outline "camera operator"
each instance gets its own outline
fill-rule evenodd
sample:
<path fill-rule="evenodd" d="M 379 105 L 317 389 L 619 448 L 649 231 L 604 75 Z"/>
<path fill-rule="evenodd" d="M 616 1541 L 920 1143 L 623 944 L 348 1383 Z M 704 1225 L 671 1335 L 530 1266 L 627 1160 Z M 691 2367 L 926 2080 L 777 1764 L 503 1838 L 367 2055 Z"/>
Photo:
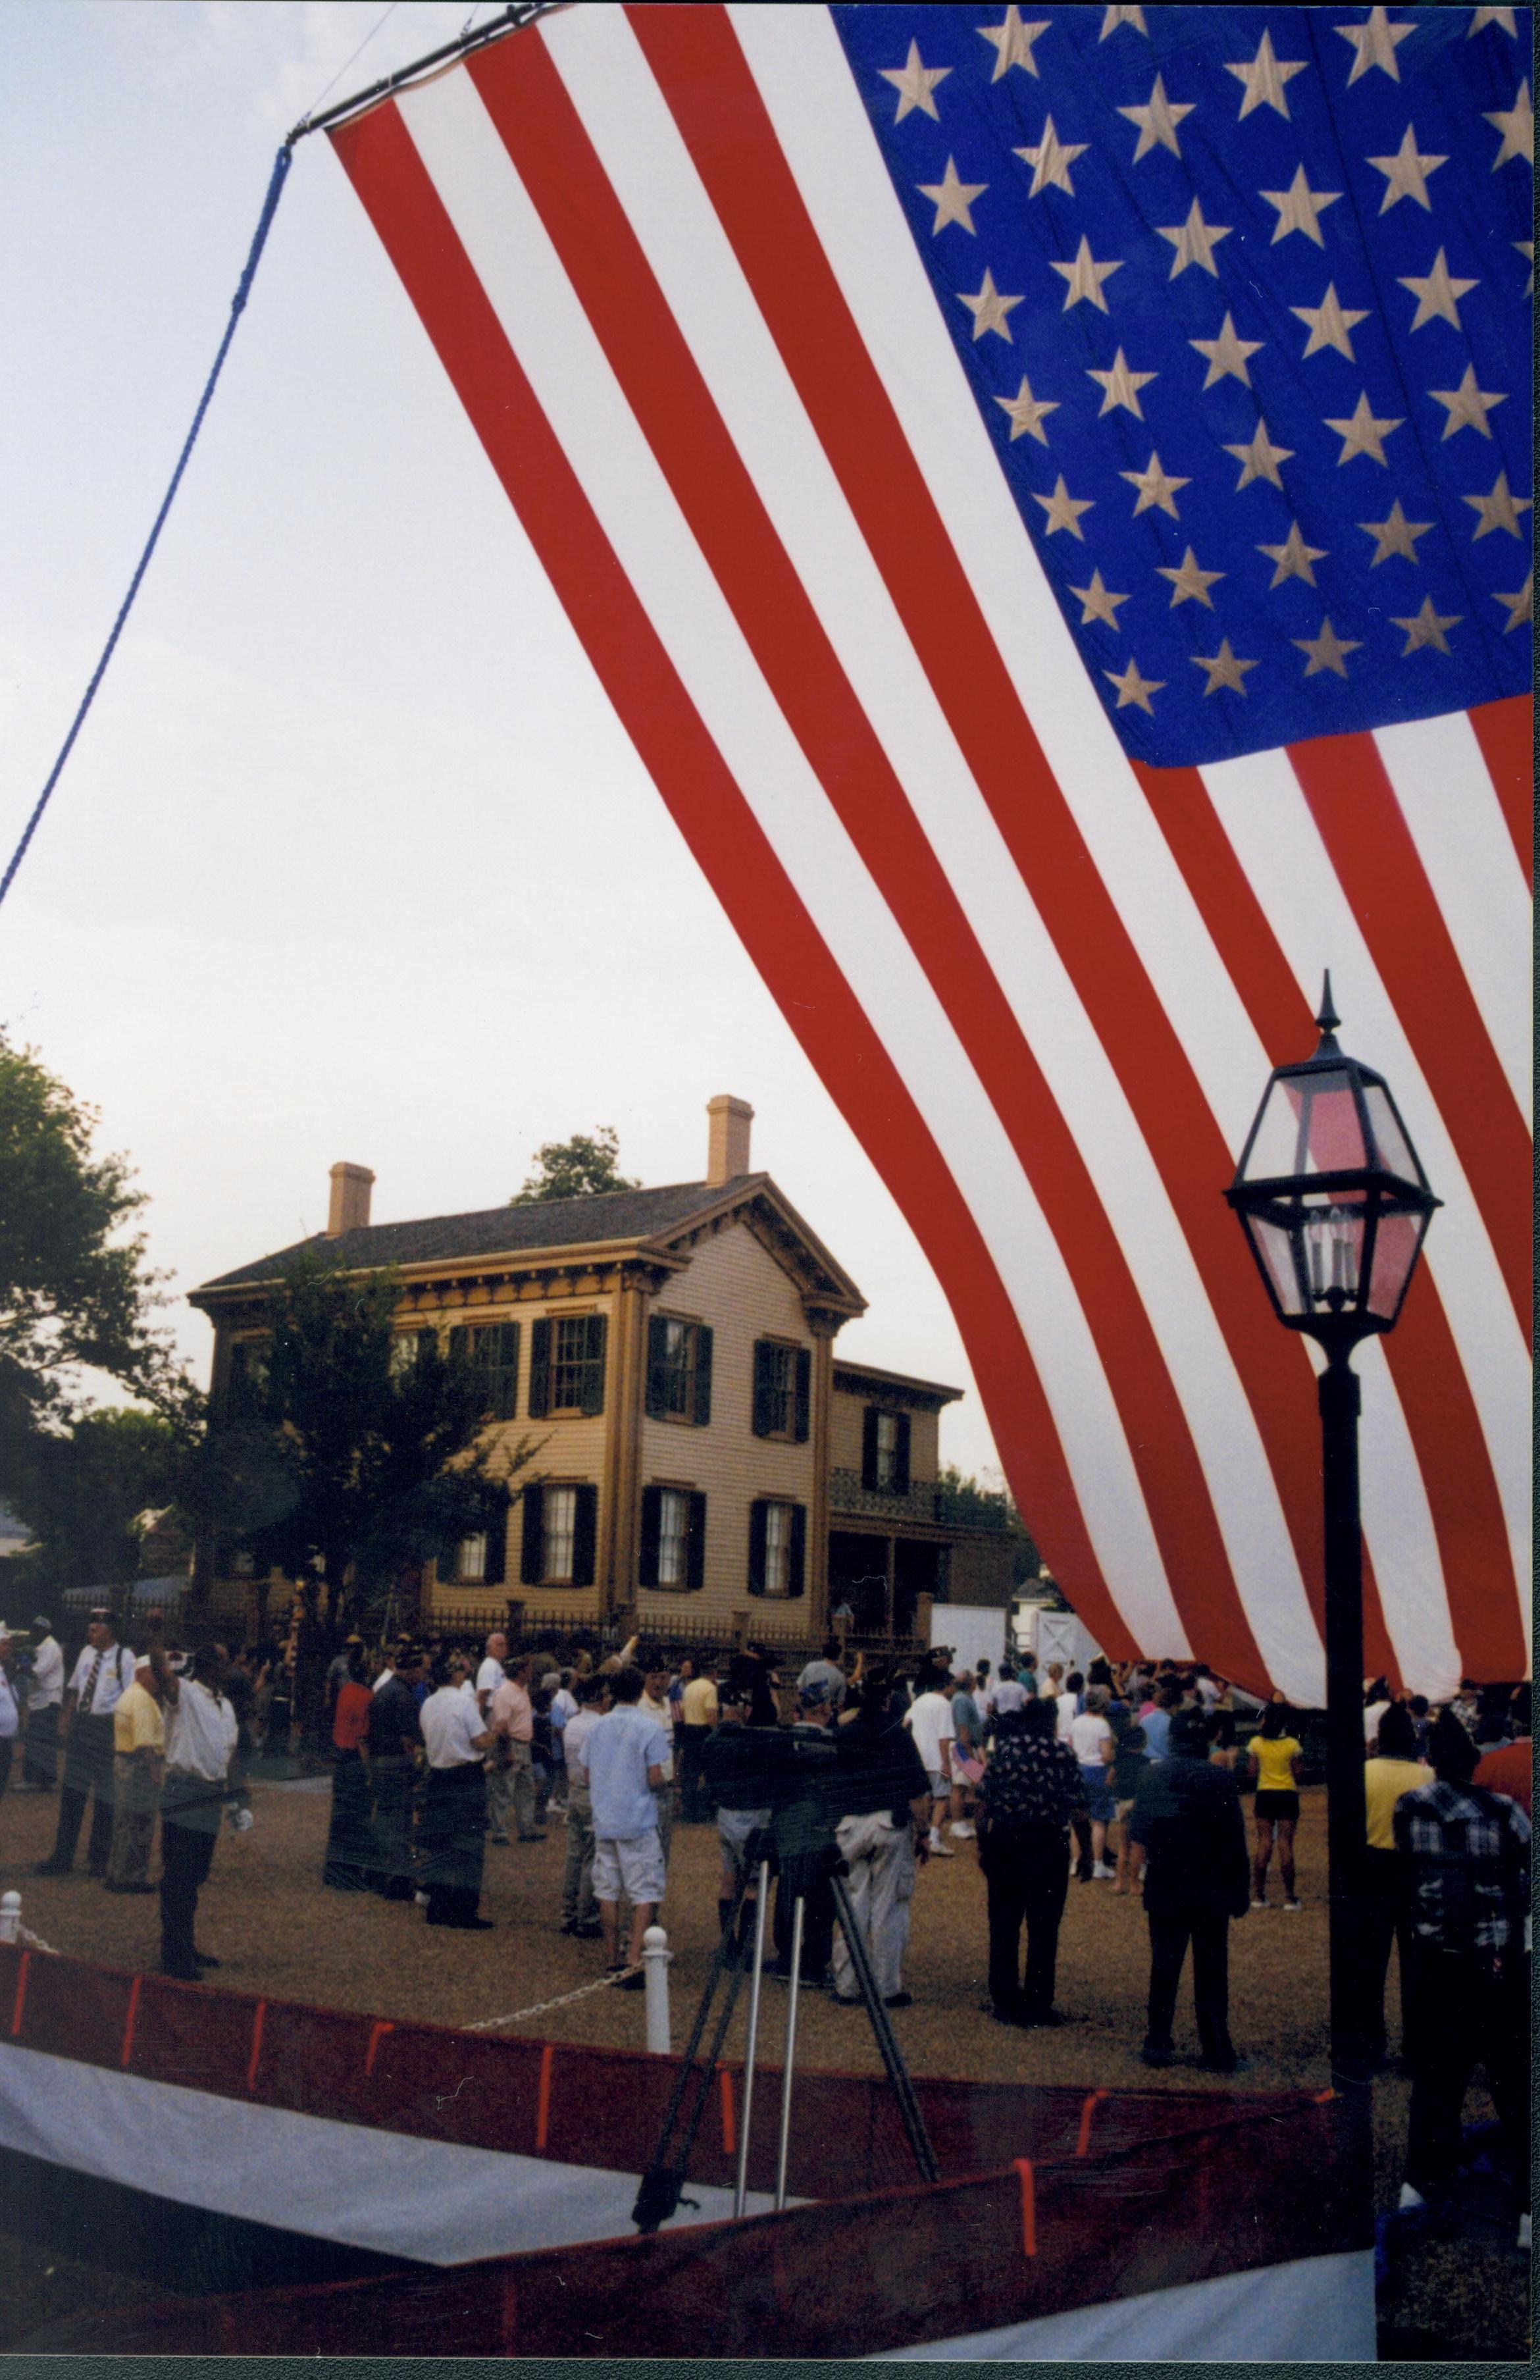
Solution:
<path fill-rule="evenodd" d="M 830 1966 L 836 1912 L 826 1857 L 839 1813 L 833 1693 L 827 1681 L 814 1676 L 797 1689 L 797 1719 L 781 1734 L 776 1767 L 774 1831 L 779 1869 L 774 1916 L 774 1937 L 778 1955 L 775 1972 L 790 1979 L 794 1902 L 799 1896 L 806 1901 L 799 1981 L 804 1986 L 823 1985 Z"/>
<path fill-rule="evenodd" d="M 839 1813 L 834 1838 L 848 1870 L 847 1888 L 854 1917 L 862 1933 L 879 1993 L 890 2010 L 913 2004 L 902 1982 L 902 1960 L 907 1945 L 916 1864 L 928 1857 L 929 1779 L 912 1736 L 891 1710 L 891 1687 L 886 1674 L 878 1670 L 863 1682 L 856 1716 L 835 1731 L 839 1772 L 834 1790 Z M 846 2006 L 858 2003 L 855 1965 L 842 1930 L 833 1943 L 832 1966 L 834 1997 Z"/>

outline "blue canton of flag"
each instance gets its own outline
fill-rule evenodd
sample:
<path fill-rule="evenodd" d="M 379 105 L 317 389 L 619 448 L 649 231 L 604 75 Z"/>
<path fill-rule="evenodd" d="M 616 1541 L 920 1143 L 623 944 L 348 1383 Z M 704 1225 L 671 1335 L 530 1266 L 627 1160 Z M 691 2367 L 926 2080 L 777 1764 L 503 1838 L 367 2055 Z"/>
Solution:
<path fill-rule="evenodd" d="M 1528 12 L 1509 7 L 1393 10 L 1135 6 L 1007 9 L 877 6 L 832 11 L 892 178 L 1008 481 L 1090 674 L 1128 752 L 1153 765 L 1190 764 L 1466 708 L 1529 689 L 1532 172 Z"/>

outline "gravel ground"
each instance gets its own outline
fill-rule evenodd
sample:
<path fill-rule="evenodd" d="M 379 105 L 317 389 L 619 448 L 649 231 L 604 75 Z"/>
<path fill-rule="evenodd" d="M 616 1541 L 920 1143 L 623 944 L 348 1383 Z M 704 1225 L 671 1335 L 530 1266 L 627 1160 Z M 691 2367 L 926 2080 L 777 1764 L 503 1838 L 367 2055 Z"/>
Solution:
<path fill-rule="evenodd" d="M 519 2010 L 591 1981 L 602 1968 L 602 1948 L 558 1933 L 563 1829 L 555 1818 L 544 1844 L 488 1849 L 482 1910 L 497 1929 L 479 1936 L 427 1931 L 419 1910 L 320 1887 L 329 1787 L 326 1779 L 253 1788 L 257 1824 L 247 1835 L 223 1834 L 199 1912 L 200 1945 L 220 1956 L 219 1986 L 405 2018 L 459 2024 Z M 899 2040 L 914 2073 L 1149 2090 L 1163 2081 L 1137 2062 L 1148 1960 L 1140 1906 L 1101 1884 L 1072 1885 L 1061 1941 L 1057 2005 L 1075 2022 L 1058 2033 L 1016 2034 L 986 2016 L 984 1888 L 970 1843 L 952 1860 L 932 1861 L 919 1878 L 905 1981 L 917 2004 L 894 2015 Z M 1325 1796 L 1306 1791 L 1298 1848 L 1302 1912 L 1284 1913 L 1275 1876 L 1272 1906 L 1231 1928 L 1231 2030 L 1247 2061 L 1246 2087 L 1323 2087 L 1328 2083 Z M 1503 2246 L 1464 2239 L 1421 2249 L 1393 2274 L 1380 2308 L 1399 2355 L 1521 2360 L 1528 2356 L 1527 2273 Z M 157 1954 L 157 1902 L 106 1894 L 83 1874 L 46 1880 L 28 1870 L 51 1847 L 54 1803 L 43 1796 L 6 1800 L 4 1883 L 19 1885 L 27 1925 L 60 1950 L 122 1965 L 153 1966 Z M 668 1904 L 675 2040 L 681 2044 L 710 1957 L 716 1924 L 716 1829 L 678 1827 L 674 1833 Z M 863 2014 L 806 1993 L 799 2016 L 798 2065 L 878 2072 L 880 2063 Z M 540 2020 L 542 2038 L 642 2046 L 642 1998 L 601 1991 Z M 1376 2086 L 1376 2195 L 1391 2205 L 1401 2179 L 1409 2084 L 1393 2075 Z M 39 2251 L 0 2235 L 0 2348 L 31 2325 L 6 2321 L 12 2304 L 36 2296 L 18 2267 L 40 2277 Z M 1204 2087 L 1185 1995 L 1170 2085 Z M 1399 2021 L 1393 1975 L 1388 2014 L 1394 2040 Z M 778 1993 L 769 2006 L 773 2035 L 784 2004 Z M 57 2270 L 48 2281 L 48 2312 L 56 2311 Z M 1468 2120 L 1490 2111 L 1473 2099 Z"/>

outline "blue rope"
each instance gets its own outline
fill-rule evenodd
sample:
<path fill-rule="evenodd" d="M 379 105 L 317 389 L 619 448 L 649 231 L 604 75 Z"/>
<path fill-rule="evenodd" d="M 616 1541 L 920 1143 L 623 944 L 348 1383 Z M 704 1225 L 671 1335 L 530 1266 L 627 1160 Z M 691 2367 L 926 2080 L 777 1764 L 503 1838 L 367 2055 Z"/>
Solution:
<path fill-rule="evenodd" d="M 150 563 L 203 422 L 241 314 L 244 310 L 292 160 L 292 148 L 286 143 L 278 152 L 252 243 L 231 306 L 230 318 L 167 490 L 110 634 L 61 749 L 0 883 L 0 902 L 4 901 L 23 859 L 103 680 Z"/>

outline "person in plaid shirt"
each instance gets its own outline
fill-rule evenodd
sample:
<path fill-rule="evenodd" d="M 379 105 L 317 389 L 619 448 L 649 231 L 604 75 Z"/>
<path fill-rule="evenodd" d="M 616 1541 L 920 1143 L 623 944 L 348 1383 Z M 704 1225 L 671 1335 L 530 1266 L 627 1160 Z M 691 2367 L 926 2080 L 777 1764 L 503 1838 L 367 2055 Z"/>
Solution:
<path fill-rule="evenodd" d="M 1459 2168 L 1463 2096 L 1478 2063 L 1484 2066 L 1499 2119 L 1503 2156 L 1522 2207 L 1521 2242 L 1528 2232 L 1529 2005 L 1527 1940 L 1530 1823 L 1513 1800 L 1473 1784 L 1478 1751 L 1453 1712 L 1446 1710 L 1436 1723 L 1429 1748 L 1436 1780 L 1402 1795 L 1393 1814 L 1394 1841 L 1408 1864 L 1413 1947 L 1408 2044 L 1413 2077 L 1404 2207 L 1447 2199 Z"/>
<path fill-rule="evenodd" d="M 987 1880 L 989 1940 L 988 1980 L 992 2012 L 999 2022 L 1020 2026 L 1055 2026 L 1065 2021 L 1052 2009 L 1058 1935 L 1067 1894 L 1069 1869 L 1068 1821 L 1084 1799 L 1080 1769 L 1069 1743 L 1055 1740 L 1056 1705 L 1045 1698 L 1032 1700 L 1019 1711 L 997 1712 L 993 1748 L 981 1782 L 977 1836 L 979 1860 Z M 1021 1981 L 1020 1939 L 1024 1920 L 1028 1933 L 1025 1989 Z"/>

